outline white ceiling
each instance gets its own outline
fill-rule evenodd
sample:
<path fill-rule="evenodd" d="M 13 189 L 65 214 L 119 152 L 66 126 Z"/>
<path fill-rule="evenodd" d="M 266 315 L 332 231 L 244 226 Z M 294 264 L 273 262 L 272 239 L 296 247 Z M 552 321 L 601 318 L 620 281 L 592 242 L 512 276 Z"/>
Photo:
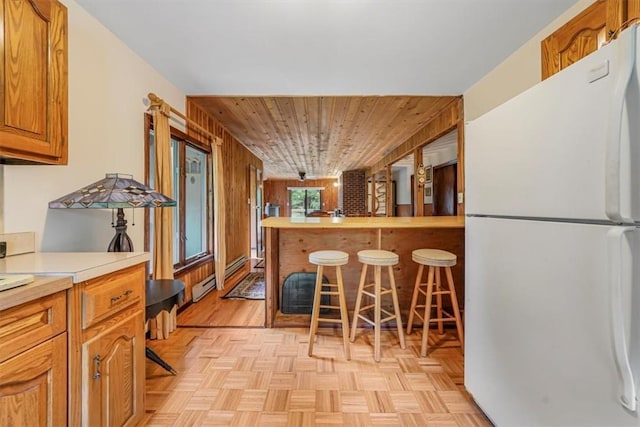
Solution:
<path fill-rule="evenodd" d="M 458 95 L 465 91 L 577 0 L 148 0 L 75 0 L 177 87 L 189 95 Z"/>

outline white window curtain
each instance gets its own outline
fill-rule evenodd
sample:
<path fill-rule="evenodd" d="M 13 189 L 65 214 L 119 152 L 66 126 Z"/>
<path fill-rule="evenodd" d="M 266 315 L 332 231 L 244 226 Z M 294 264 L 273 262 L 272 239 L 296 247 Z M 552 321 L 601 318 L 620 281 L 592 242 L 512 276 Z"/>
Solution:
<path fill-rule="evenodd" d="M 225 200 L 224 175 L 222 153 L 222 138 L 216 137 L 211 143 L 212 152 L 214 156 L 213 163 L 214 213 L 214 251 L 215 261 L 216 287 L 220 290 L 224 289 L 226 262 L 226 235 Z"/>

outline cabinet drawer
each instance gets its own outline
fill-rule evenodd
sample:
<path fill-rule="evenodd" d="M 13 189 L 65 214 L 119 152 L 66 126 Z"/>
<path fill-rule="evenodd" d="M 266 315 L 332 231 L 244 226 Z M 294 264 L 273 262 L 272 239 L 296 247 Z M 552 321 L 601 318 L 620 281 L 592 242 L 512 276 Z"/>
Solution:
<path fill-rule="evenodd" d="M 66 330 L 67 317 L 66 296 L 66 291 L 62 291 L 0 312 L 0 358 L 1 362 L 46 340 Z"/>
<path fill-rule="evenodd" d="M 142 306 L 142 301 L 144 301 L 144 268 L 138 267 L 134 267 L 129 269 L 123 270 L 96 278 L 84 283 L 82 291 L 82 322 L 83 330 L 135 304 Z"/>

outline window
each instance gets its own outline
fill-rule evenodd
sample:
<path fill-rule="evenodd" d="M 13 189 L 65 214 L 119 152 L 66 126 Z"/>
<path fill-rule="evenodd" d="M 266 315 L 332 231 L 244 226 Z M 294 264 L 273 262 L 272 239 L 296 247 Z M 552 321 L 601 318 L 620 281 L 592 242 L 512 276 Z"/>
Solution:
<path fill-rule="evenodd" d="M 322 199 L 321 188 L 291 187 L 290 189 L 290 199 L 291 217 L 305 217 L 311 212 L 322 209 Z"/>
<path fill-rule="evenodd" d="M 177 203 L 173 217 L 173 229 L 174 233 L 173 246 L 173 253 L 174 271 L 190 266 L 211 254 L 212 193 L 210 181 L 211 172 L 211 155 L 209 147 L 191 138 L 177 129 L 171 128 L 171 152 L 173 196 Z M 151 187 L 155 189 L 155 142 L 153 129 L 149 123 L 148 142 L 148 182 Z M 153 230 L 154 210 L 150 209 L 149 217 L 150 229 Z M 149 251 L 153 251 L 153 239 L 149 236 Z M 151 121 L 150 116 L 146 119 Z"/>
<path fill-rule="evenodd" d="M 188 145 L 185 148 L 185 159 L 184 168 L 186 179 L 183 180 L 183 185 L 186 203 L 185 204 L 184 214 L 185 258 L 189 259 L 195 256 L 206 254 L 207 250 L 207 179 L 207 153 Z"/>

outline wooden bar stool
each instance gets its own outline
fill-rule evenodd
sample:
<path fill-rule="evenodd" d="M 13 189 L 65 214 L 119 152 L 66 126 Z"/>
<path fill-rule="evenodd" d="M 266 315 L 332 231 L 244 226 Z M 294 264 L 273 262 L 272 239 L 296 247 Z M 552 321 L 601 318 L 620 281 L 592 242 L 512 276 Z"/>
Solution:
<path fill-rule="evenodd" d="M 461 346 L 464 350 L 463 328 L 451 270 L 451 266 L 456 266 L 457 258 L 455 254 L 443 250 L 433 249 L 417 249 L 412 252 L 412 260 L 419 264 L 412 299 L 407 326 L 407 334 L 411 333 L 414 314 L 423 320 L 423 333 L 421 349 L 421 356 L 426 356 L 428 347 L 428 335 L 430 323 L 437 323 L 440 335 L 444 332 L 443 322 L 455 322 Z M 442 309 L 442 295 L 449 295 L 453 311 L 453 315 Z M 447 280 L 448 290 L 441 290 L 440 267 L 444 267 Z M 421 283 L 424 267 L 429 266 L 427 282 Z M 419 294 L 425 295 L 425 303 L 421 305 L 417 304 Z M 436 308 L 436 317 L 431 318 L 431 308 Z M 436 298 L 436 304 L 432 305 L 432 301 L 434 294 Z M 418 312 L 418 308 L 424 308 L 423 315 Z M 433 286 L 435 277 L 435 292 Z"/>
<path fill-rule="evenodd" d="M 333 250 L 324 250 L 322 251 L 316 251 L 309 254 L 309 262 L 318 266 L 317 271 L 309 338 L 308 355 L 312 356 L 314 343 L 317 332 L 319 322 L 334 323 L 342 324 L 343 343 L 346 360 L 350 360 L 351 356 L 348 337 L 349 326 L 348 321 L 348 314 L 345 297 L 342 275 L 341 266 L 347 264 L 349 255 L 345 252 Z M 337 283 L 333 284 L 322 283 L 323 273 L 323 268 L 331 266 L 336 266 L 336 271 Z M 340 311 L 340 319 L 323 317 L 320 317 L 320 309 L 331 309 Z M 338 296 L 339 305 L 323 305 L 321 301 L 323 295 L 328 295 L 332 297 Z M 328 287 L 328 290 L 324 290 L 323 287 Z"/>
<path fill-rule="evenodd" d="M 396 321 L 401 348 L 405 349 L 405 342 L 396 289 L 394 275 L 392 267 L 397 264 L 399 260 L 399 256 L 392 252 L 384 250 L 363 250 L 358 252 L 358 259 L 363 265 L 359 285 L 353 319 L 350 339 L 353 342 L 355 338 L 358 320 L 360 318 L 374 327 L 374 358 L 377 363 L 380 359 L 380 330 L 381 324 L 396 318 Z M 392 298 L 394 313 L 381 308 L 381 296 L 391 293 Z M 389 288 L 383 288 L 381 284 L 381 271 L 383 266 L 388 266 Z M 374 266 L 374 283 L 365 284 L 368 265 Z M 375 303 L 362 307 L 361 306 L 363 294 L 373 299 Z M 368 317 L 361 313 L 374 307 L 374 321 L 370 320 Z M 381 319 L 381 311 L 388 317 Z"/>

